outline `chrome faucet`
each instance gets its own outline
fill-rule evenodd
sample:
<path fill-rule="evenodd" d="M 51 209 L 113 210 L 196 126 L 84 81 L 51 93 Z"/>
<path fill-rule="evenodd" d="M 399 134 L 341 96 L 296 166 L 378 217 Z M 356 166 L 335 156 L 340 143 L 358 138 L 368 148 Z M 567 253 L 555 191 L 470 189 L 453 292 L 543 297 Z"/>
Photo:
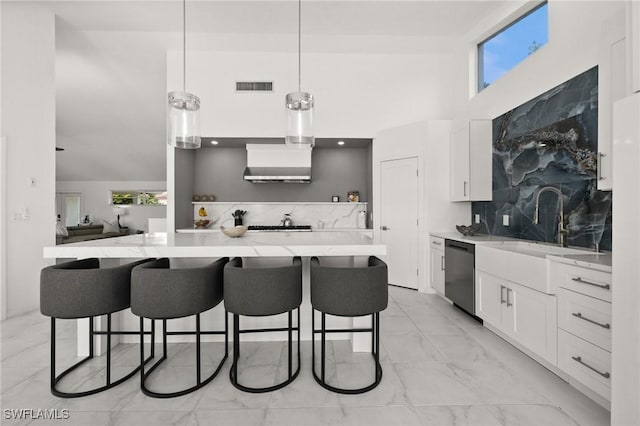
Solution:
<path fill-rule="evenodd" d="M 546 186 L 539 190 L 536 197 L 535 210 L 533 222 L 535 225 L 539 224 L 539 209 L 540 197 L 543 192 L 550 191 L 555 193 L 558 195 L 560 207 L 559 208 L 559 214 L 558 233 L 557 240 L 558 244 L 562 247 L 568 247 L 567 240 L 568 230 L 564 226 L 564 206 L 563 195 L 561 191 L 557 188 L 552 186 Z"/>

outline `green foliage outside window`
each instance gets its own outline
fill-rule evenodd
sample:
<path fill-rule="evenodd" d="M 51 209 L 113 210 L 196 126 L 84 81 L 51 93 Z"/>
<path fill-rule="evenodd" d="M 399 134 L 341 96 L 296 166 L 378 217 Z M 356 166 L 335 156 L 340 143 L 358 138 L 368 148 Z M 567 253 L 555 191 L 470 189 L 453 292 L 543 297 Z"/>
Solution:
<path fill-rule="evenodd" d="M 111 191 L 111 204 L 116 205 L 166 205 L 166 191 Z"/>

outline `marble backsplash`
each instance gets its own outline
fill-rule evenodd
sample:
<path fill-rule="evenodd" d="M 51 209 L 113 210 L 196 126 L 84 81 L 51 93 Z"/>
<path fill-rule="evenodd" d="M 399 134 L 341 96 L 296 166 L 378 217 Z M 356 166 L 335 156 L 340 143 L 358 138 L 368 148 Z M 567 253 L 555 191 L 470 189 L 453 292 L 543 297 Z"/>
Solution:
<path fill-rule="evenodd" d="M 597 190 L 596 172 L 597 160 L 597 141 L 598 71 L 596 67 L 583 73 L 493 120 L 493 201 L 472 203 L 472 217 L 479 213 L 485 233 L 529 240 L 553 242 L 557 241 L 559 200 L 555 194 L 546 191 L 540 198 L 540 225 L 533 224 L 536 195 L 541 188 L 552 185 L 561 190 L 563 194 L 566 225 L 569 230 L 568 243 L 573 246 L 592 247 L 597 243 L 602 250 L 611 251 L 611 215 L 612 193 Z M 503 226 L 503 215 L 509 215 L 509 226 Z"/>
<path fill-rule="evenodd" d="M 287 203 L 269 202 L 258 203 L 242 202 L 194 202 L 194 220 L 198 220 L 198 209 L 203 206 L 207 211 L 209 217 L 216 220 L 208 229 L 219 229 L 220 225 L 225 226 L 233 226 L 234 222 L 231 213 L 237 210 L 247 210 L 243 223 L 245 225 L 279 225 L 285 212 L 290 214 L 294 225 L 311 225 L 313 230 L 322 229 L 337 229 L 358 228 L 360 212 L 364 212 L 366 218 L 367 202 L 344 202 L 340 203 L 322 202 L 291 202 Z"/>

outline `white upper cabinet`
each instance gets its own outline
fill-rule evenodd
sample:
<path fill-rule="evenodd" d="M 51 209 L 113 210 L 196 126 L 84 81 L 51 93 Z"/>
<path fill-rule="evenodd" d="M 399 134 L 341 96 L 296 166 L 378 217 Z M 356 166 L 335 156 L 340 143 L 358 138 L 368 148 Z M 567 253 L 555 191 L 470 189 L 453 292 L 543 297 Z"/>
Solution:
<path fill-rule="evenodd" d="M 627 53 L 630 60 L 627 70 L 630 83 L 630 92 L 633 93 L 640 92 L 640 3 L 636 1 L 631 1 L 626 3 L 627 10 L 629 15 L 626 26 L 627 39 L 630 41 L 627 44 Z"/>
<path fill-rule="evenodd" d="M 612 125 L 613 103 L 627 96 L 627 63 L 626 59 L 627 49 L 627 41 L 625 37 L 624 26 L 615 26 L 615 27 L 603 30 L 603 36 L 599 49 L 598 88 L 598 140 L 597 189 L 604 190 L 613 190 L 612 161 Z"/>
<path fill-rule="evenodd" d="M 450 201 L 490 201 L 492 197 L 492 120 L 469 120 L 452 129 L 450 144 Z"/>

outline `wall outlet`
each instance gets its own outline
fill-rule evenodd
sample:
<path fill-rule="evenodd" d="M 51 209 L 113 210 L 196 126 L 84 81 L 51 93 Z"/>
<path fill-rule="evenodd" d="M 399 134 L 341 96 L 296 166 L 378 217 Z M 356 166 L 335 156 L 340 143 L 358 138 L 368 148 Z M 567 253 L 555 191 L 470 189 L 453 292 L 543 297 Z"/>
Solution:
<path fill-rule="evenodd" d="M 474 223 L 479 224 L 480 222 L 480 214 L 475 214 L 474 217 Z"/>
<path fill-rule="evenodd" d="M 503 218 L 503 226 L 509 226 L 509 215 L 504 215 L 502 216 Z"/>

